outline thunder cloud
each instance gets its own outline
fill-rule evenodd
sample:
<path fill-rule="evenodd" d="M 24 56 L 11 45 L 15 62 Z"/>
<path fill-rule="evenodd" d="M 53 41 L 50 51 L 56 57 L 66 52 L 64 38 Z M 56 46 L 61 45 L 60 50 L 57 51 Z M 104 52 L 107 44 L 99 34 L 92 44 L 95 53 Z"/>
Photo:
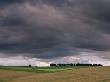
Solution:
<path fill-rule="evenodd" d="M 79 57 L 79 62 L 83 62 L 88 61 L 86 62 L 91 63 L 90 60 L 93 62 L 97 60 L 99 64 L 99 62 L 110 62 L 110 55 L 109 57 L 110 51 L 110 1 L 108 0 L 0 0 L 0 51 L 1 55 L 0 56 L 3 58 L 15 57 L 20 56 L 24 57 L 40 59 L 40 60 L 52 62 L 61 61 L 67 60 L 71 62 L 75 62 L 77 61 L 73 61 L 74 59 L 78 59 Z M 92 56 L 93 58 L 97 58 L 95 60 L 91 60 Z M 68 59 L 73 58 L 72 61 Z"/>

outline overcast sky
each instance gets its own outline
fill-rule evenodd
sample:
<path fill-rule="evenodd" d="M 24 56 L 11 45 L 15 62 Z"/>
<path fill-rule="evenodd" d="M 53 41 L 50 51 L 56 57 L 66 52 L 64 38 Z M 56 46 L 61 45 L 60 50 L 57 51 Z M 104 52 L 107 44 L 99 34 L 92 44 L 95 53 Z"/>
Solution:
<path fill-rule="evenodd" d="M 40 65 L 46 65 L 46 66 L 50 63 L 78 63 L 76 62 L 83 63 L 100 63 L 104 65 L 110 65 L 110 0 L 0 0 L 0 65 L 27 65 L 29 64 L 42 66 Z"/>

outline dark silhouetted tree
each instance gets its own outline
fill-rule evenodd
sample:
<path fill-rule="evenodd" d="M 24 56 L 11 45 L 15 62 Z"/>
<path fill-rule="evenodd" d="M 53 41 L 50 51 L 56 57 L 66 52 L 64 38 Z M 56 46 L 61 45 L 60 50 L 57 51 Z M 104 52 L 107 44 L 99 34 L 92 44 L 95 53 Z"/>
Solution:
<path fill-rule="evenodd" d="M 30 67 L 32 67 L 30 63 L 29 66 Z"/>

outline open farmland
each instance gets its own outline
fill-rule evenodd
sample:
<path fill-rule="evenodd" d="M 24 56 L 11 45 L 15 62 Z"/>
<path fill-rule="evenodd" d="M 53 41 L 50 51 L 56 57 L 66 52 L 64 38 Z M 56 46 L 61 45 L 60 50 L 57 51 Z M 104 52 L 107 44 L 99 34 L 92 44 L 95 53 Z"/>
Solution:
<path fill-rule="evenodd" d="M 67 70 L 73 69 L 73 67 L 24 67 L 20 66 L 22 67 L 18 66 L 19 67 L 15 66 L 1 66 L 0 69 L 5 70 L 18 71 L 32 72 L 35 73 L 53 73 L 62 71 Z M 74 67 L 74 69 L 77 69 L 81 67 L 79 67 Z"/>
<path fill-rule="evenodd" d="M 27 72 L 22 70 L 21 71 L 19 70 L 15 70 L 15 68 L 13 69 L 7 69 L 3 70 L 1 67 L 0 72 L 0 82 L 110 82 L 110 67 L 89 67 L 85 68 L 81 68 L 77 69 L 71 68 L 72 69 L 68 68 L 69 69 L 65 68 L 50 68 L 50 71 L 52 71 L 56 69 L 57 70 L 53 72 L 49 72 L 49 68 L 36 68 L 38 69 L 42 69 L 43 71 L 38 73 L 39 72 L 32 72 L 34 71 L 30 72 L 31 71 Z M 43 73 L 44 69 L 48 71 Z"/>

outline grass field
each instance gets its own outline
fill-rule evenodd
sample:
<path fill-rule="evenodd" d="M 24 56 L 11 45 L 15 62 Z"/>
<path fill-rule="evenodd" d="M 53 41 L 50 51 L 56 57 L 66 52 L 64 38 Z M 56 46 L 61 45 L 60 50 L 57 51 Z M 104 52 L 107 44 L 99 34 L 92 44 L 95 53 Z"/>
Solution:
<path fill-rule="evenodd" d="M 0 66 L 1 71 L 2 70 L 6 70 L 19 71 L 31 72 L 36 73 L 53 73 L 62 71 L 67 70 L 73 69 L 73 67 L 21 67 L 17 66 L 19 67 L 15 66 L 16 67 L 12 66 L 14 67 L 10 66 Z M 79 69 L 81 67 L 74 67 L 74 69 Z"/>
<path fill-rule="evenodd" d="M 0 67 L 0 82 L 110 82 L 110 67 L 85 67 L 87 68 L 81 67 L 77 67 L 73 68 L 69 67 L 53 67 L 51 68 L 47 67 L 35 68 L 19 67 Z"/>

